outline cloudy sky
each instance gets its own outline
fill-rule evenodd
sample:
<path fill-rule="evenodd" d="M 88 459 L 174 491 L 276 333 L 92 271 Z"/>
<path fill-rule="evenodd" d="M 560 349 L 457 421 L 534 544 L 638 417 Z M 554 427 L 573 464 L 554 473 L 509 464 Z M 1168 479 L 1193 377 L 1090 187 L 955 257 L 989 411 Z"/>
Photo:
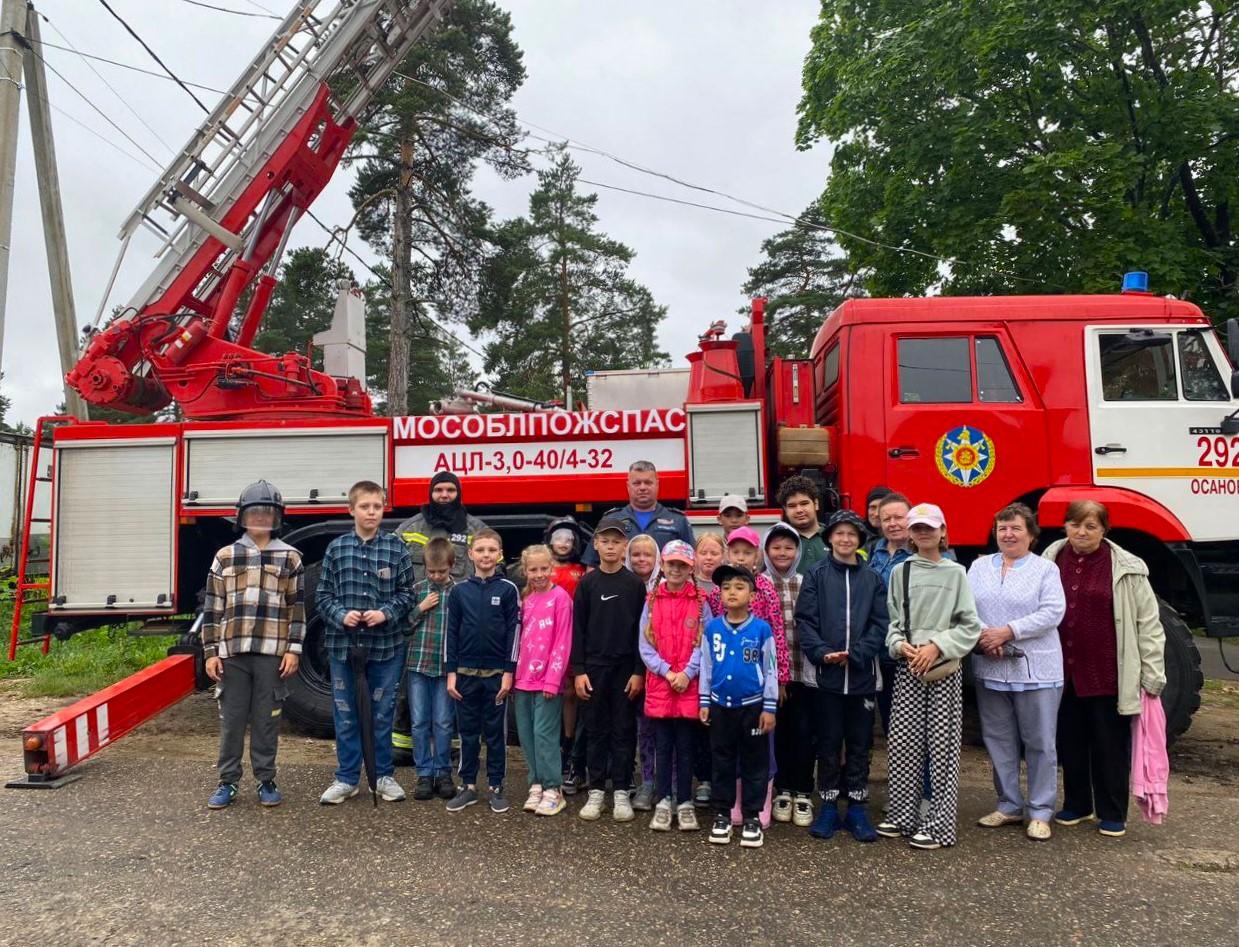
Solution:
<path fill-rule="evenodd" d="M 829 159 L 825 147 L 798 153 L 793 144 L 801 69 L 818 6 L 810 0 L 758 4 L 736 0 L 633 0 L 611 4 L 542 0 L 499 0 L 511 13 L 529 76 L 513 103 L 521 118 L 636 163 L 790 213 L 800 212 L 822 189 Z M 175 84 L 100 63 L 89 64 L 71 52 L 48 48 L 45 59 L 134 140 L 129 142 L 55 74 L 48 77 L 79 325 L 93 318 L 119 245 L 115 233 L 158 171 L 191 133 L 203 114 Z M 707 323 L 722 317 L 734 322 L 746 269 L 758 259 L 758 244 L 780 226 L 602 190 L 597 207 L 601 228 L 637 251 L 632 271 L 670 311 L 661 333 L 662 345 L 678 363 Z M 12 418 L 31 422 L 62 398 L 31 149 L 23 102 L 3 358 L 3 392 L 13 400 Z M 275 20 L 218 13 L 180 0 L 108 0 L 183 79 L 227 89 L 273 29 Z M 157 67 L 96 0 L 38 0 L 44 41 L 152 69 Z M 745 210 L 620 166 L 602 157 L 577 153 L 585 179 Z M 506 183 L 480 173 L 475 190 L 504 217 L 524 213 L 533 177 Z M 111 300 L 126 301 L 152 267 L 151 247 L 134 240 Z M 351 215 L 343 170 L 313 208 L 328 224 L 343 224 Z M 284 13 L 283 0 L 211 0 L 221 6 L 258 13 L 262 7 Z M 326 236 L 306 220 L 295 229 L 290 246 L 324 244 Z M 371 261 L 375 258 L 362 243 L 350 244 Z M 218 97 L 198 91 L 209 107 Z"/>

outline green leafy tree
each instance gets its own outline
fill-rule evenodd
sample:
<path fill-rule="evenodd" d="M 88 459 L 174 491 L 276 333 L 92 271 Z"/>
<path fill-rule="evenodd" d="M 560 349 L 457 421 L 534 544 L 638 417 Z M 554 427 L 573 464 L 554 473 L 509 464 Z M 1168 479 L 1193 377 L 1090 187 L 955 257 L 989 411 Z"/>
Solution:
<path fill-rule="evenodd" d="M 650 291 L 626 276 L 634 253 L 630 248 L 597 232 L 596 194 L 580 194 L 575 187 L 581 170 L 561 149 L 552 167 L 538 173 L 538 187 L 530 197 L 529 216 L 508 221 L 498 228 L 495 238 L 496 249 L 484 272 L 478 309 L 468 326 L 474 333 L 489 332 L 484 369 L 493 375 L 496 389 L 540 400 L 567 399 L 569 388 L 581 396 L 585 383 L 585 371 L 655 366 L 666 362 L 666 354 L 658 349 L 655 332 L 667 309 L 655 303 Z"/>
<path fill-rule="evenodd" d="M 821 207 L 832 223 L 862 237 L 955 259 L 951 265 L 840 235 L 839 241 L 876 295 L 918 294 L 937 284 L 947 292 L 1114 291 L 1124 269 L 1147 269 L 1157 290 L 1191 297 L 1219 319 L 1239 312 L 1234 283 L 1239 262 L 1230 209 L 1239 193 L 1239 98 L 1236 94 L 1236 8 L 1228 3 L 1109 0 L 1081 3 L 1064 0 L 824 0 L 804 68 L 798 143 L 804 148 L 824 138 L 835 144 Z"/>
<path fill-rule="evenodd" d="M 830 232 L 823 227 L 825 220 L 816 203 L 807 209 L 793 226 L 763 241 L 761 248 L 764 258 L 750 270 L 741 291 L 747 296 L 767 296 L 767 346 L 772 354 L 787 357 L 808 357 L 814 339 L 826 316 L 845 299 L 860 294 L 861 281 L 837 247 Z M 747 306 L 740 310 L 743 315 L 750 311 Z"/>
<path fill-rule="evenodd" d="M 527 172 L 525 153 L 515 147 L 522 136 L 508 101 L 526 77 L 521 52 L 514 39 L 509 15 L 487 0 L 460 0 L 435 32 L 412 50 L 385 91 L 375 98 L 375 109 L 359 132 L 348 160 L 358 163 L 357 181 L 350 192 L 360 233 L 370 245 L 390 260 L 391 297 L 387 309 L 390 326 L 387 403 L 392 414 L 407 414 L 409 384 L 415 370 L 410 342 L 415 336 L 419 312 L 427 306 L 463 319 L 476 305 L 477 276 L 485 256 L 491 216 L 489 206 L 470 195 L 470 183 L 477 166 L 484 164 L 506 179 Z M 416 354 L 419 362 L 437 353 L 432 347 Z"/>
<path fill-rule="evenodd" d="M 289 352 L 304 352 L 313 335 L 330 327 L 341 278 L 353 281 L 353 274 L 349 267 L 339 261 L 331 260 L 324 248 L 302 247 L 291 251 L 279 268 L 278 281 L 254 342 L 254 348 L 264 353 L 280 355 Z"/>

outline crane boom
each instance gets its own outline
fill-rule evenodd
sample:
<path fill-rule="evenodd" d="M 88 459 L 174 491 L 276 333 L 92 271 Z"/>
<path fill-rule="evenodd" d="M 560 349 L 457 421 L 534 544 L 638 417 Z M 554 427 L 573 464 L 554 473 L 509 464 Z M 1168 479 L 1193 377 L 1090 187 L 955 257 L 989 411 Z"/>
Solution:
<path fill-rule="evenodd" d="M 265 355 L 250 348 L 276 283 L 275 274 L 292 226 L 328 183 L 369 104 L 411 48 L 444 16 L 454 0 L 300 0 L 127 218 L 119 234 L 122 243 L 114 274 L 139 228 L 157 236 L 156 267 L 125 308 L 102 329 L 90 333 L 81 359 L 66 378 L 89 402 L 136 414 L 147 413 L 177 400 L 187 417 L 203 419 L 369 415 L 372 409 L 362 379 L 335 378 L 312 369 L 306 354 Z M 234 312 L 247 291 L 250 299 L 238 318 Z"/>

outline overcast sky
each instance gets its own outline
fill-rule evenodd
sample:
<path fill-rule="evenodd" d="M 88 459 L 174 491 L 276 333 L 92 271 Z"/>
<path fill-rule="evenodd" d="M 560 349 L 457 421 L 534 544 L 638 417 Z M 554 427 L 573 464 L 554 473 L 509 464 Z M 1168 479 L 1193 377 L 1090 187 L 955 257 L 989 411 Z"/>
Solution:
<path fill-rule="evenodd" d="M 793 143 L 802 64 L 819 6 L 810 0 L 758 4 L 739 0 L 628 0 L 624 3 L 572 3 L 565 0 L 500 0 L 510 11 L 529 77 L 512 102 L 521 118 L 651 168 L 790 213 L 799 213 L 823 188 L 829 159 L 825 147 L 799 153 Z M 669 311 L 659 340 L 678 365 L 709 321 L 725 317 L 735 326 L 746 269 L 757 261 L 760 242 L 782 227 L 603 190 L 596 205 L 602 230 L 636 250 L 632 272 Z M 133 206 L 158 176 L 148 159 L 55 75 L 48 76 L 79 326 L 93 318 L 118 248 L 116 233 Z M 10 419 L 31 422 L 62 398 L 32 155 L 23 101 L 3 356 L 3 391 L 14 401 Z M 271 32 L 276 21 L 218 13 L 177 0 L 108 0 L 183 79 L 227 89 Z M 190 135 L 203 115 L 176 84 L 98 63 L 92 68 L 72 53 L 48 48 L 45 58 L 163 166 L 172 154 Z M 38 0 L 44 40 L 148 68 L 158 68 L 95 0 Z M 743 208 L 622 167 L 604 158 L 576 153 L 584 178 L 671 197 Z M 534 178 L 502 183 L 482 171 L 475 191 L 504 218 L 525 212 Z M 134 240 L 111 299 L 127 300 L 153 266 L 149 248 Z M 313 208 L 330 225 L 349 220 L 348 171 L 341 170 Z M 289 246 L 322 245 L 327 237 L 308 219 L 296 227 Z M 284 13 L 282 0 L 214 0 L 218 5 L 256 12 L 260 6 Z M 122 155 L 99 136 L 147 163 Z M 364 243 L 349 243 L 373 262 Z M 209 107 L 219 96 L 198 91 Z"/>

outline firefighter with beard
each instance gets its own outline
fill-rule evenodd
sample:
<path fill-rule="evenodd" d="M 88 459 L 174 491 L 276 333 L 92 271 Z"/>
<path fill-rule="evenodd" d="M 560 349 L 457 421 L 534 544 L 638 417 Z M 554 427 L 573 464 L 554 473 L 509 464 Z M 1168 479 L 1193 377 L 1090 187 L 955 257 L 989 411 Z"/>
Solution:
<path fill-rule="evenodd" d="M 423 505 L 419 513 L 397 526 L 396 532 L 408 546 L 413 563 L 415 582 L 427 578 L 423 559 L 425 546 L 433 538 L 439 536 L 447 538 L 455 547 L 456 557 L 451 571 L 452 579 L 458 582 L 471 576 L 474 569 L 467 553 L 472 536 L 487 526 L 483 521 L 469 514 L 461 502 L 459 479 L 449 471 L 439 471 L 430 481 L 429 502 Z"/>

